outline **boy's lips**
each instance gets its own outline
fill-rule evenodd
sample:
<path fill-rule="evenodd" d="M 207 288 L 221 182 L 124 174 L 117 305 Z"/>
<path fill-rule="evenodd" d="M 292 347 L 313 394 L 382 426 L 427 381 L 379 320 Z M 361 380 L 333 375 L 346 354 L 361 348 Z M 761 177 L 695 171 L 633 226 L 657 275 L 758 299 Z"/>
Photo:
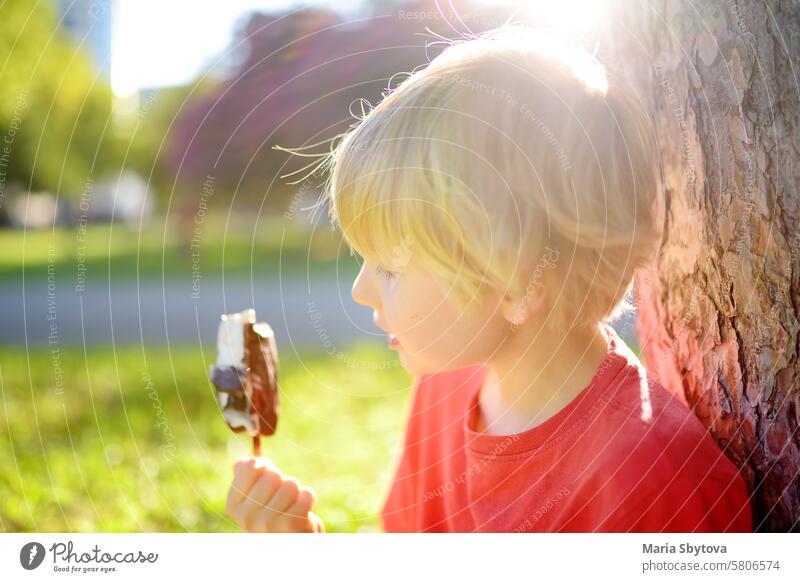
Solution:
<path fill-rule="evenodd" d="M 395 335 L 390 333 L 379 323 L 378 319 L 375 315 L 373 321 L 376 326 L 387 335 L 387 343 L 390 348 L 395 349 L 400 345 L 399 341 Z"/>

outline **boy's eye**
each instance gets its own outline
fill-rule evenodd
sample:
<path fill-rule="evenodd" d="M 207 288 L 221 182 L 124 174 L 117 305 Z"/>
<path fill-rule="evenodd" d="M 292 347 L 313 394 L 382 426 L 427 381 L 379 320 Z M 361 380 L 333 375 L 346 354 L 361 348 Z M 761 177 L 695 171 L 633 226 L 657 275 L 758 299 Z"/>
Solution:
<path fill-rule="evenodd" d="M 395 277 L 395 274 L 388 271 L 379 265 L 376 266 L 376 271 L 380 275 L 387 279 L 391 279 Z"/>

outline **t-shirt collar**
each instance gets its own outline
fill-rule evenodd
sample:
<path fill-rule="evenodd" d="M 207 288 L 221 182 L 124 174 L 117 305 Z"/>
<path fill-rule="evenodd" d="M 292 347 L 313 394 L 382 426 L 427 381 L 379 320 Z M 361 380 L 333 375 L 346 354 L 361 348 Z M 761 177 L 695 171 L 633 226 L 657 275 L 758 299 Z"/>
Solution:
<path fill-rule="evenodd" d="M 463 428 L 468 449 L 475 452 L 500 456 L 534 452 L 544 446 L 548 447 L 570 434 L 573 430 L 581 425 L 581 421 L 598 403 L 602 394 L 612 383 L 613 378 L 626 366 L 627 360 L 618 353 L 620 339 L 613 328 L 605 322 L 601 326 L 608 340 L 608 351 L 589 384 L 571 401 L 554 415 L 538 425 L 526 431 L 510 435 L 494 435 L 478 432 L 474 428 L 476 424 L 479 404 L 478 395 L 484 383 L 488 369 L 488 363 L 481 364 L 470 378 L 472 386 L 469 392 L 468 406 L 463 418 Z"/>

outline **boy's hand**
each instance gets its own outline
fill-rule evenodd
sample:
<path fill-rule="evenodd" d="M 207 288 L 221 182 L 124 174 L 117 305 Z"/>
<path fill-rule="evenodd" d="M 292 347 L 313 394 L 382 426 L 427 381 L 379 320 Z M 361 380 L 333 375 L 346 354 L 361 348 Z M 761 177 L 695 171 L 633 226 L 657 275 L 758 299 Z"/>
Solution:
<path fill-rule="evenodd" d="M 313 489 L 301 486 L 297 480 L 291 477 L 286 477 L 269 459 L 261 457 L 243 457 L 234 464 L 234 480 L 229 492 L 226 507 L 226 513 L 235 520 L 240 527 L 249 532 L 290 532 L 325 533 L 323 521 L 310 510 L 316 499 Z"/>

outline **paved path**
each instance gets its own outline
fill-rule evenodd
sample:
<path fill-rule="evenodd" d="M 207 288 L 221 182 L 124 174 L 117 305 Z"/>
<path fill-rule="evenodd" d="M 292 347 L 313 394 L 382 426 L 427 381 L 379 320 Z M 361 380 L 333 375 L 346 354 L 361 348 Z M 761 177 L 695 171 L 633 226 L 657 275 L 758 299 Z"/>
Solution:
<path fill-rule="evenodd" d="M 354 303 L 350 295 L 351 281 L 338 281 L 329 274 L 310 278 L 295 277 L 281 281 L 268 279 L 252 281 L 246 278 L 204 279 L 193 289 L 192 280 L 143 281 L 88 281 L 82 291 L 76 291 L 74 282 L 56 277 L 49 285 L 47 280 L 34 280 L 23 286 L 22 281 L 0 281 L 0 344 L 40 346 L 55 338 L 60 344 L 144 343 L 159 345 L 170 343 L 198 343 L 214 346 L 219 314 L 255 307 L 259 318 L 270 322 L 281 345 L 313 346 L 330 351 L 360 338 L 384 342 L 382 334 L 372 323 L 372 310 Z M 626 340 L 632 337 L 632 319 L 614 325 Z"/>
<path fill-rule="evenodd" d="M 294 278 L 286 281 L 237 279 L 201 280 L 194 289 L 191 280 L 143 281 L 91 281 L 78 293 L 73 282 L 37 280 L 23 286 L 22 281 L 0 281 L 0 344 L 34 345 L 47 344 L 51 337 L 64 344 L 124 343 L 195 343 L 214 344 L 219 314 L 254 307 L 260 319 L 270 321 L 282 346 L 289 340 L 302 345 L 315 344 L 321 347 L 325 336 L 340 341 L 369 337 L 379 338 L 379 330 L 372 325 L 371 310 L 354 303 L 350 295 L 350 284 L 328 276 L 316 279 Z"/>

